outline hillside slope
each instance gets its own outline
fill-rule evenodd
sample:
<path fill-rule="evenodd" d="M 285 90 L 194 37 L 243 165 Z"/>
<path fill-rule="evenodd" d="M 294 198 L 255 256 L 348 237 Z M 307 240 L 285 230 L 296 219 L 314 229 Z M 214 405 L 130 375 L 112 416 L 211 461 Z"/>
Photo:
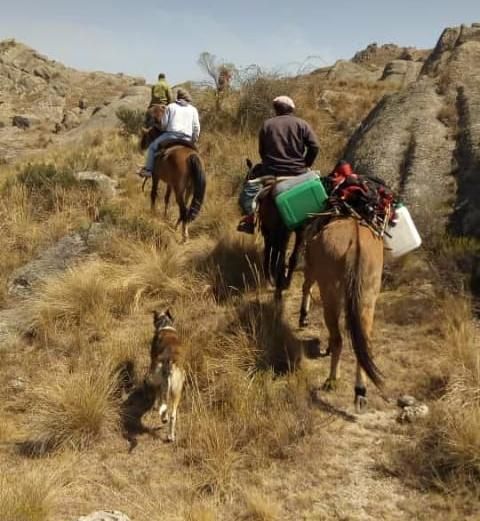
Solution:
<path fill-rule="evenodd" d="M 89 122 L 92 115 L 109 111 L 108 104 L 123 97 L 125 105 L 132 104 L 135 108 L 144 107 L 148 100 L 148 89 L 139 86 L 146 84 L 143 78 L 135 78 L 122 74 L 111 74 L 100 72 L 82 72 L 65 66 L 58 62 L 51 60 L 25 45 L 13 40 L 0 41 L 0 159 L 7 160 L 15 157 L 29 149 L 40 149 L 57 139 L 58 135 Z M 131 88 L 135 87 L 143 93 L 141 100 L 132 102 L 130 98 Z M 98 114 L 97 121 L 102 117 Z M 89 128 L 95 125 L 90 123 Z"/>

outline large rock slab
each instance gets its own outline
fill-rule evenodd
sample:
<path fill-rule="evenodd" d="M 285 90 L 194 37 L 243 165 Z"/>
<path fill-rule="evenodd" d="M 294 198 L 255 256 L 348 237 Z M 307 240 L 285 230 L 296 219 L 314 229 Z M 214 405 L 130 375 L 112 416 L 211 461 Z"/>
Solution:
<path fill-rule="evenodd" d="M 85 259 L 92 254 L 96 242 L 103 232 L 103 226 L 100 224 L 95 224 L 83 232 L 75 232 L 63 238 L 39 255 L 38 257 L 27 264 L 15 270 L 12 274 L 7 284 L 9 295 L 17 297 L 26 297 L 30 295 L 38 283 L 53 275 L 60 273 L 73 266 L 78 262 Z"/>
<path fill-rule="evenodd" d="M 416 81 L 422 68 L 422 63 L 408 60 L 395 60 L 388 63 L 385 67 L 382 75 L 381 80 L 390 83 L 394 83 L 400 86 L 405 86 Z"/>
<path fill-rule="evenodd" d="M 429 233 L 442 234 L 446 228 L 459 235 L 480 239 L 480 25 L 475 24 L 470 27 L 464 26 L 446 29 L 441 36 L 436 47 L 423 66 L 418 79 L 403 91 L 386 98 L 374 109 L 351 139 L 345 154 L 360 172 L 384 177 L 402 196 L 412 211 L 422 234 L 428 238 Z M 480 258 L 472 258 L 473 289 L 480 289 Z"/>

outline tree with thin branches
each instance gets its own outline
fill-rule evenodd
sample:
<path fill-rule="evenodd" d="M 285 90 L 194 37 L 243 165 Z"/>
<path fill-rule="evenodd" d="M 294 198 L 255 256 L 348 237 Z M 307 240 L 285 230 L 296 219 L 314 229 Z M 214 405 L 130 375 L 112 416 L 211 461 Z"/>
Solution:
<path fill-rule="evenodd" d="M 202 52 L 198 59 L 198 64 L 203 71 L 210 77 L 210 80 L 214 87 L 216 98 L 216 107 L 218 111 L 221 107 L 221 102 L 225 93 L 228 91 L 232 80 L 236 72 L 236 68 L 232 63 L 228 63 L 212 54 L 208 52 Z"/>

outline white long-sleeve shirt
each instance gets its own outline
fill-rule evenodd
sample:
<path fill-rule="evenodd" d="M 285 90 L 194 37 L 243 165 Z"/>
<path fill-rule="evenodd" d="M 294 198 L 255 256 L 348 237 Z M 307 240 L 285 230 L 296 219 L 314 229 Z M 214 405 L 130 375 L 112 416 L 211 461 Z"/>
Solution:
<path fill-rule="evenodd" d="M 182 104 L 175 102 L 168 105 L 162 118 L 162 128 L 168 132 L 178 132 L 183 133 L 191 137 L 192 142 L 196 142 L 200 134 L 200 125 L 198 111 L 192 104 Z"/>

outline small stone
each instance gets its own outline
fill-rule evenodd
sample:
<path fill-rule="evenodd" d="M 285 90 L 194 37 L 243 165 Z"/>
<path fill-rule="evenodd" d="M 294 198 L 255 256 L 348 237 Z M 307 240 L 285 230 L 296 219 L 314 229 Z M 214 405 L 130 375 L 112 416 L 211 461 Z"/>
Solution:
<path fill-rule="evenodd" d="M 130 521 L 129 517 L 122 513 L 117 511 L 99 511 L 88 515 L 80 517 L 77 521 Z"/>
<path fill-rule="evenodd" d="M 429 413 L 429 409 L 427 405 L 423 404 L 417 404 L 419 405 L 409 406 L 405 407 L 397 418 L 400 423 L 413 423 L 419 419 L 427 417 Z"/>
<path fill-rule="evenodd" d="M 9 381 L 8 386 L 9 387 L 17 391 L 24 391 L 26 387 L 26 382 L 24 378 L 18 377 Z"/>
<path fill-rule="evenodd" d="M 403 395 L 398 398 L 397 403 L 398 406 L 403 408 L 415 405 L 417 401 L 416 401 L 415 397 L 414 397 L 410 395 Z"/>

